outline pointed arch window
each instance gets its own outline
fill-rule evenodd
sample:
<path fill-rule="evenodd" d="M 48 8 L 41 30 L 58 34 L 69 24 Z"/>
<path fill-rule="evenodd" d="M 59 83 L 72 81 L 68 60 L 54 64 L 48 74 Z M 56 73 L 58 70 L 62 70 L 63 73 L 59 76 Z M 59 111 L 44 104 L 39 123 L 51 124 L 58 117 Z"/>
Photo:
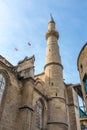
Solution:
<path fill-rule="evenodd" d="M 36 118 L 36 125 L 38 129 L 39 130 L 43 129 L 42 128 L 43 116 L 43 105 L 41 101 L 39 100 L 37 103 Z"/>
<path fill-rule="evenodd" d="M 87 75 L 85 75 L 83 80 L 84 84 L 84 87 L 87 94 Z"/>
<path fill-rule="evenodd" d="M 2 98 L 5 87 L 6 82 L 4 77 L 1 73 L 0 75 L 0 103 L 1 103 Z"/>

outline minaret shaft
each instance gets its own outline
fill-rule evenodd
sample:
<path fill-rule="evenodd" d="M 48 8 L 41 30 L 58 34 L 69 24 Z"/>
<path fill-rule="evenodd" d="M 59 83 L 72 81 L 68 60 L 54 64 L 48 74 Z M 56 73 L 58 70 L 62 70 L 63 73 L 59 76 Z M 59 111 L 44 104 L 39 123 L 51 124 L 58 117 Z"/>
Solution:
<path fill-rule="evenodd" d="M 45 80 L 47 88 L 48 96 L 57 96 L 55 95 L 61 96 L 61 92 L 63 96 L 64 98 L 64 88 L 63 79 L 62 72 L 63 66 L 61 64 L 61 58 L 59 52 L 59 47 L 57 41 L 59 37 L 59 33 L 56 31 L 55 27 L 55 23 L 53 19 L 51 19 L 51 20 L 48 24 L 48 32 L 46 34 L 47 43 L 46 52 L 46 56 L 45 71 Z M 58 92 L 61 91 L 60 93 Z"/>
<path fill-rule="evenodd" d="M 61 61 L 59 51 L 59 47 L 57 43 L 57 38 L 53 35 L 52 35 L 48 37 L 47 41 L 46 56 L 45 72 L 45 76 L 46 86 L 48 86 L 47 88 L 48 90 L 47 89 L 48 93 L 48 96 L 50 93 L 50 96 L 54 96 L 56 95 L 61 96 L 61 94 L 57 92 L 60 91 L 63 93 L 65 92 L 61 90 L 64 90 L 63 79 L 62 75 L 62 71 L 63 67 L 62 68 Z M 63 88 L 60 87 L 63 86 Z M 51 92 L 52 90 L 52 94 Z"/>
<path fill-rule="evenodd" d="M 47 42 L 46 55 L 46 64 L 53 62 L 58 63 L 60 63 L 61 64 L 59 52 L 59 48 L 57 42 L 57 38 L 54 37 L 56 36 L 50 36 L 49 38 L 48 36 Z"/>

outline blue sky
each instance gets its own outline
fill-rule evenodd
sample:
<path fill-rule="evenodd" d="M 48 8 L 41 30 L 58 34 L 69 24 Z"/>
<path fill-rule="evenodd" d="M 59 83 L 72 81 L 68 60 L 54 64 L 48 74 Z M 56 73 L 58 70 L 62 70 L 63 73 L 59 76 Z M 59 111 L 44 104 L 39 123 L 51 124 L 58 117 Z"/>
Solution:
<path fill-rule="evenodd" d="M 17 0 L 0 0 L 0 54 L 3 56 L 14 65 L 17 65 L 18 61 L 22 60 L 26 56 L 30 56 L 35 55 L 35 73 L 37 74 L 43 71 L 44 69 L 46 50 L 46 44 L 45 35 L 47 31 L 48 22 L 50 18 L 50 14 L 51 12 L 53 16 L 56 23 L 56 27 L 60 35 L 60 37 L 58 42 L 60 49 L 61 58 L 63 66 L 64 66 L 63 75 L 64 78 L 66 83 L 78 83 L 80 82 L 77 67 L 77 58 L 80 51 L 83 45 L 86 43 L 87 39 L 87 0 L 35 0 L 23 0 L 25 1 Z M 31 45 L 30 47 L 26 44 L 30 41 Z M 15 47 L 19 49 L 19 51 L 15 51 L 14 49 Z"/>

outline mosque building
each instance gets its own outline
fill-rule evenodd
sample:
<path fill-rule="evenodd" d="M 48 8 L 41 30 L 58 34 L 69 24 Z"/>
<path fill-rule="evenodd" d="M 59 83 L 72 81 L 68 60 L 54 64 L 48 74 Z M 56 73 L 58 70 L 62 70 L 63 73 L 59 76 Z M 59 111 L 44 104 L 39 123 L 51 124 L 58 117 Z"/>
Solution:
<path fill-rule="evenodd" d="M 0 54 L 0 130 L 87 130 L 87 111 L 86 113 L 87 107 L 87 43 L 85 44 L 79 54 L 77 61 L 77 65 L 80 77 L 81 84 L 66 84 L 63 79 L 63 66 L 61 62 L 61 58 L 58 44 L 59 34 L 57 30 L 56 29 L 55 22 L 52 16 L 48 24 L 48 30 L 46 34 L 47 45 L 46 50 L 46 56 L 45 60 L 44 71 L 36 76 L 34 72 L 34 67 L 35 57 L 34 55 L 30 57 L 26 57 L 15 66 L 14 66 L 2 56 Z"/>

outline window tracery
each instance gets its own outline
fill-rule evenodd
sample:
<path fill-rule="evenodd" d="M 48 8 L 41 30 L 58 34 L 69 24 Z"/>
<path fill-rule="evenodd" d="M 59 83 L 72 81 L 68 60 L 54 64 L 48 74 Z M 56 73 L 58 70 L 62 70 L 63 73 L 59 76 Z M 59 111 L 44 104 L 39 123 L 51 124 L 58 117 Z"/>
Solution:
<path fill-rule="evenodd" d="M 41 101 L 38 101 L 37 104 L 36 117 L 36 123 L 38 130 L 41 130 L 42 126 L 43 116 L 43 106 Z"/>
<path fill-rule="evenodd" d="M 3 94 L 5 88 L 6 82 L 4 77 L 1 73 L 0 75 L 0 102 L 1 102 Z"/>

